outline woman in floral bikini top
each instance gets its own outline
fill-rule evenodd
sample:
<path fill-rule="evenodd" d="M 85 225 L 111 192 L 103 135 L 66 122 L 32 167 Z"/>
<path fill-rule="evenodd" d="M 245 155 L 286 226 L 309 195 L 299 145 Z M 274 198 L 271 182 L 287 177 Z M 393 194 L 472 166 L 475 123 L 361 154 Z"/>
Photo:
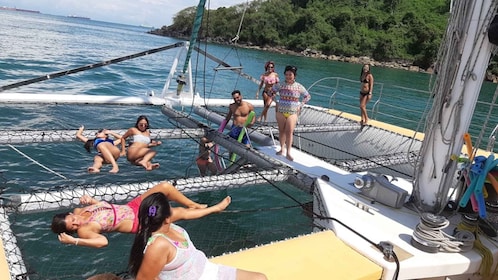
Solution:
<path fill-rule="evenodd" d="M 54 215 L 51 227 L 53 232 L 58 234 L 58 238 L 61 243 L 98 248 L 104 247 L 108 245 L 108 239 L 101 233 L 108 232 L 136 233 L 138 229 L 138 210 L 143 199 L 154 193 L 163 193 L 164 195 L 188 208 L 180 207 L 173 208 L 172 221 L 195 219 L 214 213 L 222 211 L 227 207 L 230 202 L 229 196 L 214 206 L 208 207 L 206 205 L 196 203 L 186 197 L 168 182 L 162 182 L 155 186 L 123 206 L 99 201 L 87 195 L 83 195 L 80 199 L 80 203 L 90 205 L 82 208 L 75 208 L 73 213 L 68 212 Z M 78 237 L 71 235 L 76 232 Z"/>
<path fill-rule="evenodd" d="M 279 77 L 275 70 L 275 65 L 273 61 L 269 61 L 265 63 L 265 73 L 261 75 L 260 80 L 261 80 L 260 84 L 256 93 L 256 98 L 257 100 L 262 87 L 263 89 L 263 95 L 262 93 L 264 104 L 264 108 L 262 112 L 260 117 L 258 117 L 257 121 L 261 121 L 266 122 L 267 120 L 267 112 L 273 100 L 274 93 L 272 90 L 273 86 L 279 83 Z"/>
<path fill-rule="evenodd" d="M 133 210 L 130 206 L 126 205 L 116 205 L 103 201 L 89 206 L 85 208 L 81 215 L 85 215 L 87 213 L 91 213 L 87 223 L 94 222 L 98 223 L 101 227 L 102 232 L 111 232 L 115 230 L 116 225 L 118 225 L 125 220 L 133 221 L 135 218 L 135 214 Z M 132 228 L 131 233 L 136 233 L 137 228 Z"/>

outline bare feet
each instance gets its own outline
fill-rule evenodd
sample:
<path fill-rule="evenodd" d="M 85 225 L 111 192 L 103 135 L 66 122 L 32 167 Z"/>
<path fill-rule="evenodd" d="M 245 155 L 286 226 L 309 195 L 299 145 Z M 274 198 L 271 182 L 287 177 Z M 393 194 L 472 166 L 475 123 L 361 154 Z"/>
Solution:
<path fill-rule="evenodd" d="M 293 157 L 289 154 L 287 154 L 286 157 L 289 161 L 293 161 Z"/>
<path fill-rule="evenodd" d="M 100 171 L 99 169 L 92 167 L 88 167 L 87 170 L 89 173 L 99 173 Z"/>
<path fill-rule="evenodd" d="M 142 160 L 137 162 L 136 161 L 136 165 L 144 167 L 146 170 L 150 170 L 148 168 L 148 165 L 150 165 L 150 163 L 146 161 Z"/>
<path fill-rule="evenodd" d="M 282 155 L 282 150 L 281 150 L 277 152 L 276 151 L 276 155 Z"/>
<path fill-rule="evenodd" d="M 114 167 L 116 168 L 112 168 L 109 172 L 110 173 L 115 173 L 113 174 L 118 173 L 119 169 L 118 167 Z"/>
<path fill-rule="evenodd" d="M 149 163 L 146 168 L 147 171 L 150 171 L 156 169 L 160 167 L 160 164 L 158 163 Z"/>
<path fill-rule="evenodd" d="M 212 207 L 217 207 L 217 212 L 220 212 L 226 209 L 231 202 L 231 198 L 232 197 L 228 196 L 221 201 L 217 204 Z"/>

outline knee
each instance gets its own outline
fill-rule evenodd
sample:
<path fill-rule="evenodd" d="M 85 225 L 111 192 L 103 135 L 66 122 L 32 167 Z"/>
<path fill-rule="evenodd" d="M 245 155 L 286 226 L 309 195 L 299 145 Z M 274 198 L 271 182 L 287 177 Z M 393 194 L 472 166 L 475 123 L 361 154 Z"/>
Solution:
<path fill-rule="evenodd" d="M 155 186 L 159 191 L 163 193 L 168 194 L 173 186 L 167 182 L 162 182 Z"/>

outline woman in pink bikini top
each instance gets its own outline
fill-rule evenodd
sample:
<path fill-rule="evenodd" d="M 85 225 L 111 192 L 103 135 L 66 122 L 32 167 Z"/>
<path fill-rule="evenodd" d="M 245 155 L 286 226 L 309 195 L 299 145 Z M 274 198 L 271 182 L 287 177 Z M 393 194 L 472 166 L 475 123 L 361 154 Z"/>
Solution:
<path fill-rule="evenodd" d="M 128 203 L 124 205 L 113 204 L 106 202 L 97 200 L 87 195 L 83 195 L 80 199 L 80 203 L 90 205 L 82 208 L 75 208 L 73 212 L 68 212 L 54 215 L 51 227 L 53 232 L 58 234 L 58 238 L 61 243 L 98 248 L 104 247 L 108 245 L 108 239 L 101 233 L 110 232 L 136 233 L 138 229 L 138 210 L 143 199 L 154 193 L 162 193 L 171 199 L 186 207 L 177 207 L 173 208 L 172 220 L 176 221 L 181 220 L 196 219 L 214 213 L 222 211 L 227 207 L 230 202 L 229 196 L 214 206 L 208 207 L 206 205 L 196 203 L 186 197 L 168 182 L 161 182 Z M 77 237 L 73 236 L 72 233 L 77 233 Z"/>

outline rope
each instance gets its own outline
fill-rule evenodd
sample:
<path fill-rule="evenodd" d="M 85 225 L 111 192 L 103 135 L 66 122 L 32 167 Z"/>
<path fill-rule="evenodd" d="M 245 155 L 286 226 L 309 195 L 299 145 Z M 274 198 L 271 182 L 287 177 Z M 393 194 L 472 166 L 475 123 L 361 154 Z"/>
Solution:
<path fill-rule="evenodd" d="M 428 245 L 428 249 L 433 248 L 437 248 L 442 251 L 453 253 L 469 251 L 471 249 L 475 239 L 473 233 L 462 229 L 454 236 L 448 234 L 443 231 L 450 223 L 444 216 L 435 216 L 424 212 L 421 216 L 421 221 L 416 227 L 413 233 L 413 237 L 417 240 L 421 240 Z"/>
<path fill-rule="evenodd" d="M 477 62 L 478 55 L 481 51 L 480 47 L 483 43 L 477 35 L 472 43 L 471 41 L 473 54 L 465 65 L 464 71 L 459 77 L 458 69 L 462 63 L 462 46 L 467 36 L 464 32 L 468 29 L 471 17 L 479 1 L 455 1 L 452 7 L 452 13 L 445 36 L 439 49 L 438 58 L 438 63 L 435 68 L 435 72 L 437 76 L 434 87 L 432 91 L 434 99 L 433 106 L 434 109 L 427 115 L 426 132 L 425 139 L 431 139 L 433 143 L 427 143 L 422 146 L 419 162 L 425 162 L 424 155 L 430 157 L 432 162 L 432 171 L 426 175 L 432 177 L 441 176 L 441 187 L 437 194 L 438 205 L 446 205 L 449 199 L 446 195 L 447 189 L 454 179 L 453 173 L 449 172 L 438 174 L 435 153 L 428 155 L 427 150 L 436 146 L 434 142 L 440 137 L 433 137 L 437 130 L 442 137 L 441 141 L 448 146 L 445 157 L 449 160 L 451 155 L 451 151 L 455 150 L 456 139 L 462 136 L 457 135 L 460 125 L 464 96 L 464 86 L 459 92 L 453 91 L 453 81 L 465 83 L 470 80 L 476 78 L 472 72 Z M 475 29 L 476 34 L 482 34 L 487 25 L 486 23 L 490 22 L 496 10 L 497 3 L 493 3 L 489 11 L 485 16 L 483 25 Z M 419 192 L 421 188 L 419 185 L 420 180 L 415 180 L 414 185 L 415 192 Z M 443 110 L 449 111 L 449 116 L 443 116 Z M 442 117 L 453 120 L 453 122 L 445 122 Z M 420 170 L 416 170 L 416 178 Z M 452 100 L 456 101 L 450 106 Z M 479 140 L 483 139 L 481 135 Z"/>
<path fill-rule="evenodd" d="M 465 219 L 465 214 L 462 217 L 462 222 L 457 225 L 457 230 L 463 230 L 472 232 L 475 237 L 474 247 L 482 258 L 482 261 L 480 267 L 481 275 L 486 279 L 490 276 L 493 263 L 493 256 L 490 250 L 484 245 L 482 243 L 479 237 L 484 232 L 479 228 L 478 224 L 478 220 L 472 221 Z M 496 268 L 495 273 L 496 275 Z"/>
<path fill-rule="evenodd" d="M 249 1 L 246 1 L 246 4 L 240 21 L 238 29 L 236 36 L 232 39 L 230 40 L 234 43 L 236 43 L 240 37 L 239 37 L 242 25 L 244 18 L 248 5 Z"/>
<path fill-rule="evenodd" d="M 8 144 L 8 146 L 17 152 L 33 162 L 34 163 L 38 165 L 48 171 L 64 179 L 69 180 L 66 177 L 52 170 L 38 162 L 33 159 L 10 144 Z"/>

